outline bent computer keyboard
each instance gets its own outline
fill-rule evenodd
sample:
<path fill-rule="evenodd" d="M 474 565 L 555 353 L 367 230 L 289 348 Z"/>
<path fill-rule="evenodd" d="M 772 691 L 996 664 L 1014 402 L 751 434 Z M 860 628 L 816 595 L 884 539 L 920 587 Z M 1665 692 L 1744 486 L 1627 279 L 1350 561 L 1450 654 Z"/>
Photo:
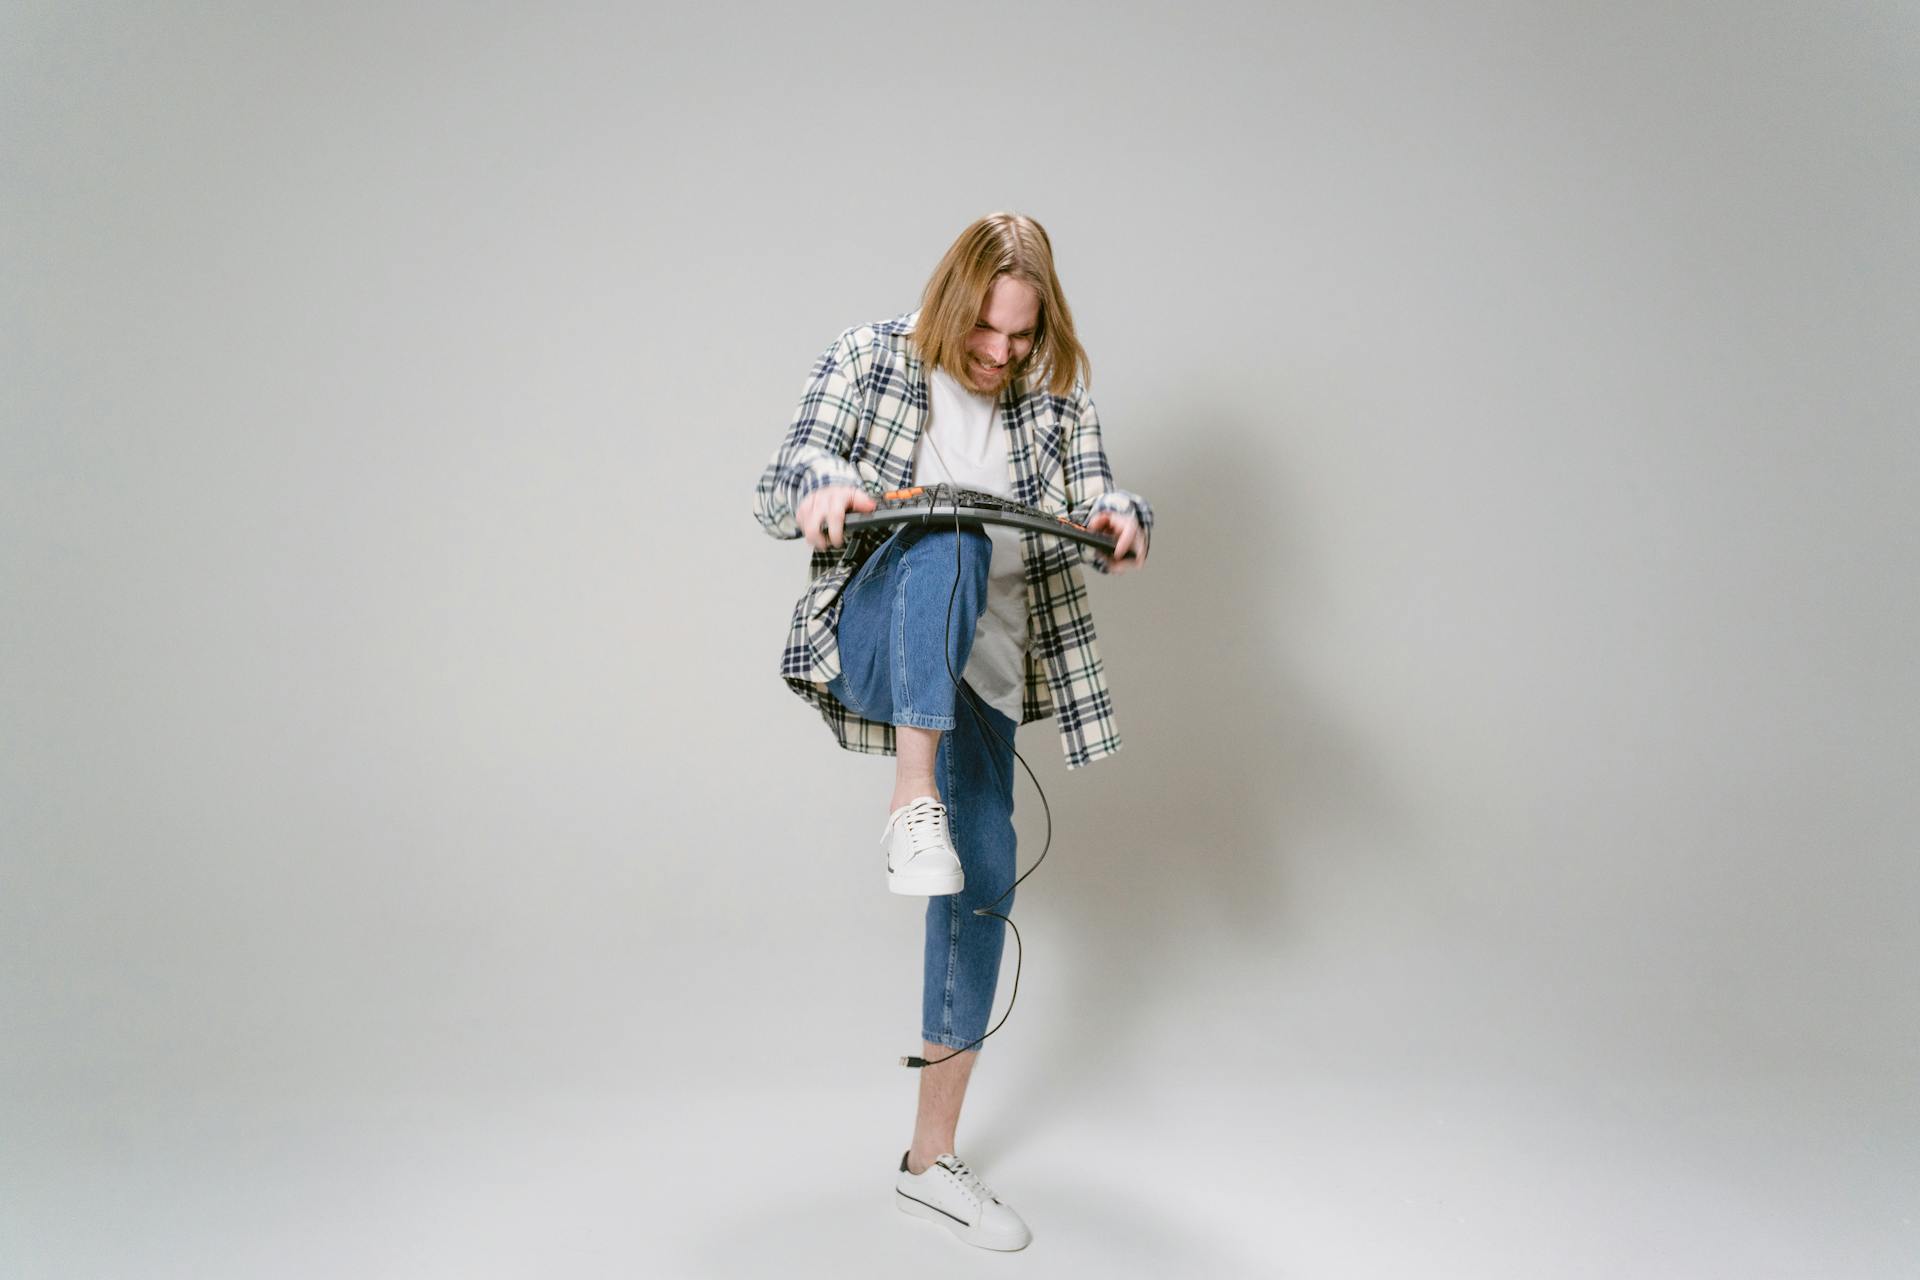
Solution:
<path fill-rule="evenodd" d="M 878 507 L 872 512 L 847 511 L 843 527 L 848 532 L 922 522 L 936 525 L 974 527 L 991 524 L 1010 526 L 1066 538 L 1111 554 L 1116 542 L 1112 536 L 1092 531 L 1064 516 L 1050 514 L 1003 497 L 944 484 L 890 491 L 875 499 Z"/>

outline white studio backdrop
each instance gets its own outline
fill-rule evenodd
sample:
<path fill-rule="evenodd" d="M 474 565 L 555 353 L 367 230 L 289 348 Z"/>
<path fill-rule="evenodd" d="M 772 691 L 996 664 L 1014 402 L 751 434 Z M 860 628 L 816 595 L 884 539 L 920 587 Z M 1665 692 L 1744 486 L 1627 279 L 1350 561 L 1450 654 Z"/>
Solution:
<path fill-rule="evenodd" d="M 1902 1275 L 1918 1255 L 1915 788 L 1916 16 L 1902 6 L 1467 4 L 1089 8 L 15 5 L 3 21 L 0 500 L 0 1272 L 10 1276 L 676 1274 L 860 1274 L 967 1261 L 869 1222 L 912 1123 L 919 912 L 883 892 L 877 852 L 892 762 L 847 755 L 775 674 L 805 550 L 761 535 L 748 503 L 815 358 L 841 328 L 910 310 L 942 249 L 974 217 L 1013 208 L 1045 223 L 1080 328 L 1118 482 L 1153 499 L 1161 525 L 1147 572 L 1090 583 L 1124 751 L 1070 774 L 1051 721 L 1019 734 L 1051 807 L 1055 844 L 1014 911 L 1028 950 L 1016 1010 L 985 1050 L 961 1132 L 1045 1207 L 1030 1255 L 1128 1275 Z M 800 1161 L 820 1199 L 783 1204 L 740 1171 L 772 1156 Z M 1021 777 L 1022 866 L 1040 852 L 1042 807 Z"/>

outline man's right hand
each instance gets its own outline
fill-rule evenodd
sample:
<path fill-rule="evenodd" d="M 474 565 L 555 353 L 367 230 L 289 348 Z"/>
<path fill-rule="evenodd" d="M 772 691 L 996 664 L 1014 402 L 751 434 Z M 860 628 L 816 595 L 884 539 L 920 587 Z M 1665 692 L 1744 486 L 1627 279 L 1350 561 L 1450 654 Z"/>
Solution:
<path fill-rule="evenodd" d="M 844 546 L 844 522 L 847 511 L 871 512 L 878 504 L 862 489 L 849 486 L 830 486 L 813 491 L 801 503 L 796 514 L 796 522 L 802 534 L 814 549 L 825 551 L 830 545 L 836 548 Z"/>

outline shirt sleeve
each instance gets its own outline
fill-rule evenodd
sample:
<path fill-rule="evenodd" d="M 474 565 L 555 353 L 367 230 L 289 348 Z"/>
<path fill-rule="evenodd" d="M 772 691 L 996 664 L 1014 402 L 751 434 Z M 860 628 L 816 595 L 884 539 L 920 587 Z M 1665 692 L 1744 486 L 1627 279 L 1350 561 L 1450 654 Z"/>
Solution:
<path fill-rule="evenodd" d="M 1074 386 L 1072 435 L 1067 447 L 1065 477 L 1072 520 L 1083 525 L 1102 510 L 1131 515 L 1138 521 L 1150 552 L 1153 517 L 1152 507 L 1142 495 L 1114 486 L 1095 405 L 1083 382 Z M 1097 555 L 1089 558 L 1094 570 L 1104 574 L 1110 572 Z"/>
<path fill-rule="evenodd" d="M 782 441 L 756 484 L 753 507 L 756 518 L 770 537 L 789 539 L 801 537 L 795 516 L 798 505 L 815 490 L 836 485 L 865 489 L 861 477 L 848 460 L 859 429 L 862 404 L 859 348 L 848 329 L 815 362 L 794 415 Z"/>

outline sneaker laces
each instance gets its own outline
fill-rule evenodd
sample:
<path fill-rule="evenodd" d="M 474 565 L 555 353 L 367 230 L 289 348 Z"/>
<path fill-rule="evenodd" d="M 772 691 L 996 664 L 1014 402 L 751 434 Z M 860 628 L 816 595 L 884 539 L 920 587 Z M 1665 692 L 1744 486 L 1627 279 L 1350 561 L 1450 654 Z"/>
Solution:
<path fill-rule="evenodd" d="M 914 801 L 901 820 L 910 846 L 909 859 L 929 850 L 940 849 L 946 845 L 945 806 L 929 799 Z"/>
<path fill-rule="evenodd" d="M 983 1205 L 990 1201 L 997 1202 L 997 1198 L 984 1181 L 962 1161 L 956 1156 L 948 1155 L 935 1162 L 953 1174 L 967 1192 L 975 1197 L 977 1203 Z"/>

